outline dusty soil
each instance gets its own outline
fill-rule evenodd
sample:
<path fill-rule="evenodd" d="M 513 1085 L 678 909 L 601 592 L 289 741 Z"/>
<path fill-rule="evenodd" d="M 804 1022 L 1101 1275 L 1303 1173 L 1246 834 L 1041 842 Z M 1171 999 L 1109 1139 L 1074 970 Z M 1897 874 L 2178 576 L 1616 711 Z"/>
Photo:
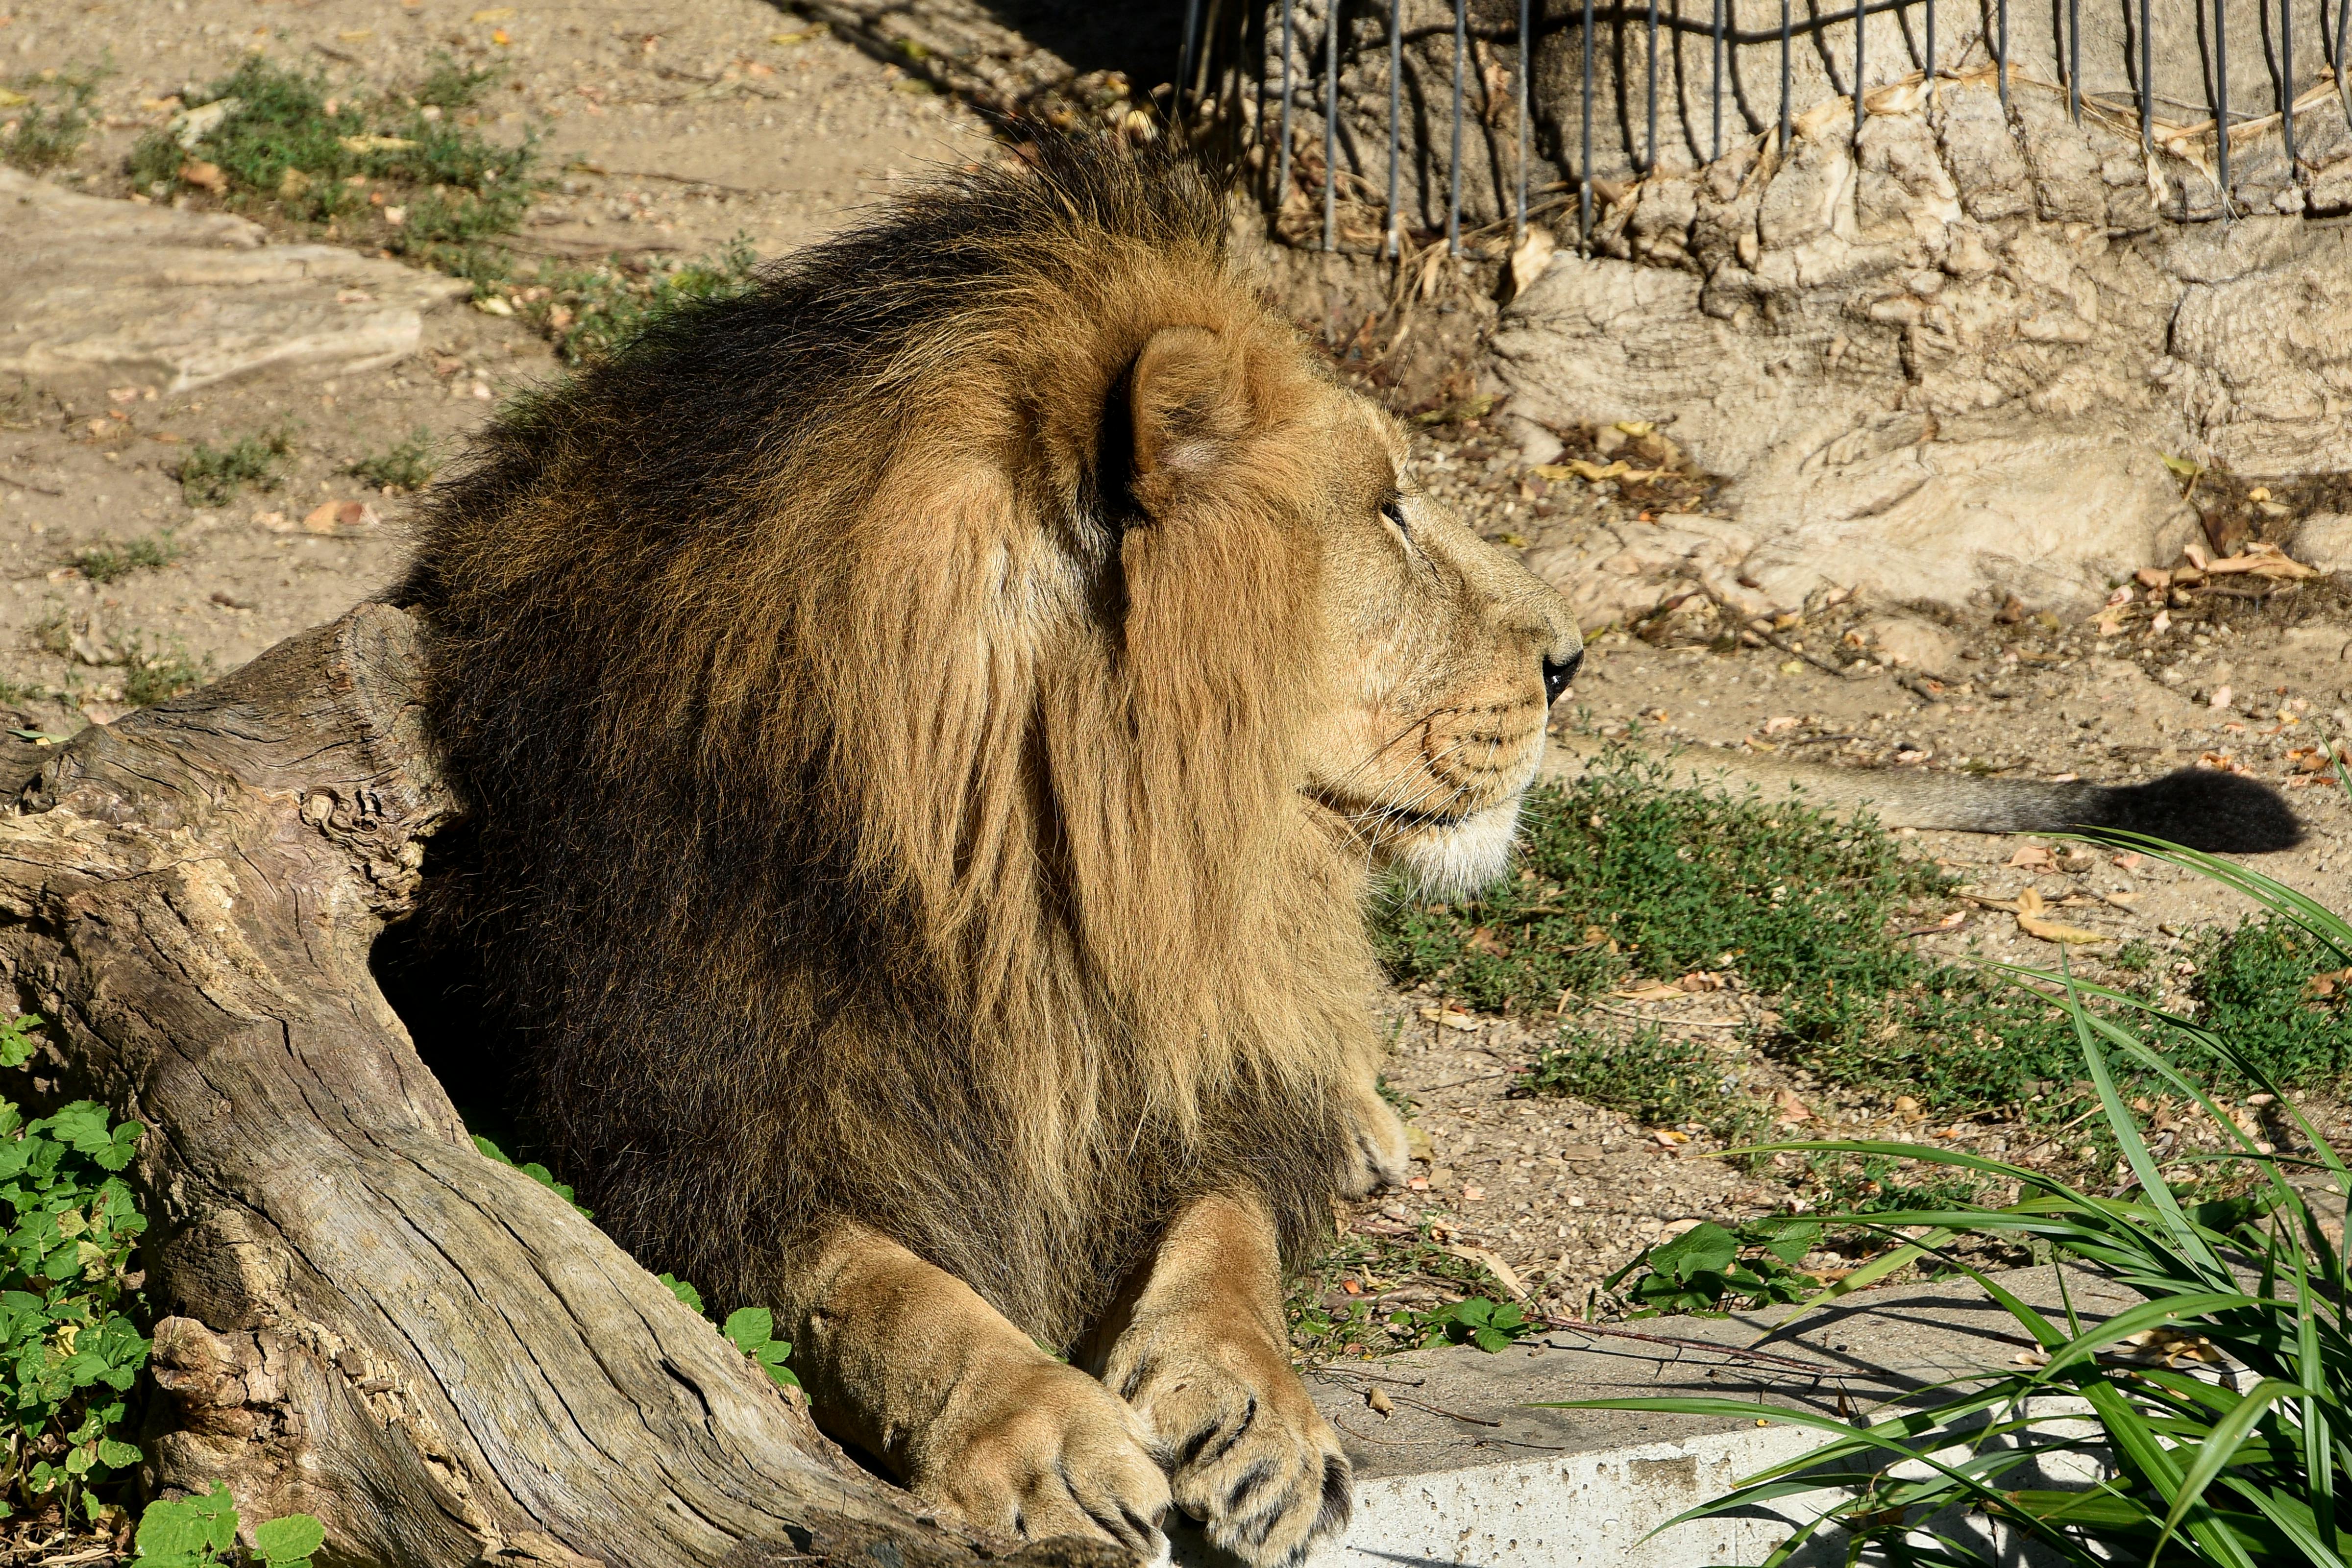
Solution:
<path fill-rule="evenodd" d="M 62 179 L 129 198 L 121 160 L 134 138 L 167 119 L 184 86 L 222 76 L 251 47 L 379 86 L 416 79 L 437 53 L 510 68 L 482 121 L 493 136 L 538 135 L 558 184 L 531 213 L 519 244 L 535 254 L 579 258 L 708 254 L 740 233 L 765 257 L 807 244 L 914 171 L 979 155 L 986 136 L 977 116 L 792 14 L 752 0 L 655 8 L 602 0 L 484 7 L 474 0 L 122 3 L 31 0 L 0 20 L 0 66 L 12 74 L 114 58 L 100 102 L 106 123 Z M 520 322 L 454 307 L 427 319 L 427 352 L 387 370 L 336 381 L 255 381 L 169 400 L 135 386 L 71 407 L 31 387 L 0 405 L 0 672 L 22 726 L 61 736 L 121 708 L 122 669 L 76 654 L 125 644 L 177 648 L 216 674 L 383 585 L 400 569 L 402 498 L 364 493 L 342 469 L 422 430 L 451 448 L 509 394 L 557 372 L 547 345 Z M 1694 614 L 1599 637 L 1571 701 L 1604 730 L 1633 722 L 1696 745 L 1773 747 L 1840 763 L 2136 779 L 2202 758 L 2288 784 L 2314 828 L 2308 845 L 2262 868 L 2342 908 L 2352 907 L 2352 812 L 2307 763 L 2314 735 L 2343 733 L 2352 699 L 2352 633 L 2340 588 L 2313 584 L 2263 601 L 2193 595 L 2161 632 L 2139 618 L 2116 636 L 1976 614 L 1944 617 L 1960 649 L 1935 703 L 1885 673 L 1842 679 Z M 1786 1209 L 1801 1197 L 1780 1171 L 1751 1174 L 1593 1107 L 1506 1095 L 1537 1042 L 1520 1024 L 1448 1015 L 1439 995 L 1397 994 L 1393 1085 L 1414 1099 L 1430 1152 L 1412 1189 L 1363 1204 L 1348 1219 L 1360 1233 L 1402 1235 L 1435 1225 L 1444 1242 L 1493 1250 L 1543 1299 L 1563 1308 L 1671 1223 Z M 1916 844 L 1995 899 L 2032 883 L 2070 920 L 2176 948 L 2185 932 L 2242 912 L 2225 894 L 2151 864 L 2127 870 L 2104 857 L 2079 872 L 2014 866 L 2010 840 L 1922 834 Z M 1420 438 L 1423 479 L 1494 538 L 1518 546 L 1609 520 L 1636 527 L 1655 500 L 1530 478 L 1465 424 L 1432 424 Z M 171 475 L 179 453 L 285 426 L 296 450 L 285 488 L 214 510 L 189 506 Z M 1444 402 L 1433 343 L 1456 358 L 1494 310 L 1477 287 L 1422 304 L 1421 370 L 1390 394 L 1408 409 Z M 1950 1131 L 1750 1063 L 1762 1093 L 1787 1088 L 1822 1125 L 1917 1137 Z M 1981 905 L 1954 901 L 1964 923 L 1929 940 L 1942 949 L 2049 963 L 2054 952 Z M 78 550 L 167 531 L 181 552 L 173 564 L 97 584 L 69 564 Z M 1729 992 L 1609 1005 L 1707 1037 L 1763 1004 Z M 369 499 L 383 521 L 334 537 L 280 531 L 286 518 L 338 499 Z M 1835 651 L 1859 613 L 1842 605 L 1777 635 Z M 1345 360 L 1359 317 L 1318 306 L 1307 326 Z M 2019 1130 L 1983 1123 L 1958 1135 L 2001 1153 Z"/>

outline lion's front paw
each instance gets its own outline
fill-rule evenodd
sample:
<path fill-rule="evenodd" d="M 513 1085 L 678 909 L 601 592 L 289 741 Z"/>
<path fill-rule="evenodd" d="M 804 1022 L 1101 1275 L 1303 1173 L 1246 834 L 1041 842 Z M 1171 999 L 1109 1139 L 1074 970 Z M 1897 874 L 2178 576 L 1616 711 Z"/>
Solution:
<path fill-rule="evenodd" d="M 951 1509 L 982 1529 L 1035 1541 L 1067 1535 L 1107 1536 L 1142 1561 L 1150 1562 L 1166 1549 L 1160 1524 L 1171 1500 L 1169 1482 L 1154 1453 L 1151 1431 L 1137 1412 L 1085 1373 L 1041 1357 L 1039 1362 L 992 1381 L 971 1396 L 972 1407 L 955 1410 L 924 1443 L 921 1462 L 908 1485 L 925 1501 Z"/>
<path fill-rule="evenodd" d="M 1403 1187 L 1409 1178 L 1411 1155 L 1407 1129 L 1400 1115 L 1373 1089 L 1365 1089 L 1352 1108 L 1349 1153 L 1341 1188 L 1346 1196 L 1359 1197 L 1385 1187 Z"/>
<path fill-rule="evenodd" d="M 1203 1340 L 1155 1335 L 1147 1328 L 1123 1336 L 1104 1377 L 1141 1413 L 1172 1463 L 1173 1500 L 1186 1514 L 1202 1522 L 1212 1542 L 1258 1568 L 1298 1563 L 1313 1546 L 1344 1531 L 1351 1511 L 1351 1469 L 1332 1430 L 1278 1349 L 1252 1338 Z"/>

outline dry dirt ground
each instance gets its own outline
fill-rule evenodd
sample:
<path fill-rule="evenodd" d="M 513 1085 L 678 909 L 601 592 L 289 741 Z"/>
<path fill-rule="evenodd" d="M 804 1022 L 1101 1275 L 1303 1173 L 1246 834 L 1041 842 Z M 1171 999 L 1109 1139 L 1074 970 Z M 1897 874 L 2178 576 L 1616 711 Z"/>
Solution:
<path fill-rule="evenodd" d="M 166 120 L 174 94 L 228 72 L 247 49 L 381 86 L 420 78 L 436 53 L 509 69 L 483 124 L 496 137 L 538 135 L 554 186 L 526 220 L 522 247 L 553 257 L 707 255 L 740 233 L 770 258 L 825 234 L 913 171 L 976 156 L 986 134 L 976 116 L 793 15 L 755 0 L 656 7 L 603 0 L 485 6 L 474 1 L 19 0 L 0 16 L 0 73 L 112 61 L 99 103 L 105 126 L 61 177 L 97 194 L 129 195 L 121 161 L 140 132 Z M 365 496 L 343 468 L 423 430 L 448 450 L 510 393 L 557 372 L 547 345 L 521 322 L 454 306 L 426 319 L 426 353 L 344 381 L 259 380 L 168 400 L 146 395 L 67 407 L 30 388 L 0 411 L 0 670 L 23 726 L 60 736 L 124 703 L 120 668 L 78 658 L 74 641 L 175 649 L 216 674 L 385 584 L 402 563 L 400 499 Z M 2314 829 L 2305 848 L 2267 858 L 2263 868 L 2342 908 L 2352 907 L 2352 817 L 2338 792 L 2305 769 L 2316 736 L 2343 734 L 2352 699 L 2352 633 L 2340 591 L 2317 584 L 2264 602 L 2197 599 L 2160 631 L 2000 622 L 1990 609 L 1950 619 L 1961 652 L 1933 704 L 1885 673 L 1843 679 L 1696 616 L 1600 636 L 1570 700 L 1603 730 L 1633 722 L 1690 744 L 1768 747 L 1841 763 L 2131 780 L 2203 758 L 2289 784 Z M 1541 1298 L 1563 1308 L 1672 1223 L 1786 1209 L 1793 1189 L 1771 1169 L 1751 1176 L 1616 1115 L 1565 1100 L 1507 1097 L 1536 1042 L 1522 1025 L 1448 1014 L 1439 994 L 1390 997 L 1399 1030 L 1391 1082 L 1415 1100 L 1428 1146 L 1412 1190 L 1375 1198 L 1347 1216 L 1359 1233 L 1402 1235 L 1435 1225 L 1440 1242 L 1491 1251 Z M 1931 833 L 1915 842 L 1991 899 L 2033 885 L 2071 920 L 2175 946 L 2184 933 L 2242 912 L 2224 894 L 2149 864 L 2128 869 L 2102 856 L 2080 871 L 2013 866 L 2014 841 Z M 1638 528 L 1651 505 L 1589 485 L 1534 480 L 1458 423 L 1421 437 L 1423 479 L 1497 540 L 1529 544 L 1606 520 Z M 170 473 L 179 450 L 283 426 L 293 435 L 294 465 L 285 490 L 209 510 L 186 505 Z M 1945 950 L 2051 963 L 2054 952 L 1982 905 L 1953 901 L 1964 923 L 1930 940 Z M 170 564 L 100 584 L 70 565 L 77 551 L 167 531 L 181 552 Z M 1921 1137 L 1935 1134 L 1897 1107 L 1840 1103 L 1791 1079 L 1783 1087 L 1818 1106 L 1812 1125 Z M 1755 998 L 1714 992 L 1667 1004 L 1611 1004 L 1704 1036 L 1761 1005 Z M 385 521 L 345 537 L 280 531 L 271 521 L 340 499 L 371 499 Z M 1839 605 L 1775 635 L 1837 650 L 1855 611 Z M 1980 1125 L 1960 1135 L 2001 1152 L 2013 1131 Z"/>

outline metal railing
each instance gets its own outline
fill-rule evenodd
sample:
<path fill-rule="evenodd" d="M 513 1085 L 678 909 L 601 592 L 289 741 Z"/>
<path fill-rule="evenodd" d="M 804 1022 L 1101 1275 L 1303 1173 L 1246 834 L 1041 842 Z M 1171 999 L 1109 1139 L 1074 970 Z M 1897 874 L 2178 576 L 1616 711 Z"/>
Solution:
<path fill-rule="evenodd" d="M 1642 38 L 1642 153 L 1633 154 L 1631 85 L 1621 77 L 1612 83 L 1629 163 L 1637 178 L 1661 167 L 1659 39 L 1705 38 L 1707 47 L 1706 162 L 1726 153 L 1727 60 L 1743 50 L 1778 47 L 1777 112 L 1761 126 L 1735 79 L 1728 98 L 1749 121 L 1748 134 L 1789 147 L 1799 106 L 1792 68 L 1800 42 L 1811 41 L 1831 96 L 1850 96 L 1857 137 L 1873 92 L 1903 80 L 1918 81 L 1929 105 L 1979 50 L 2007 112 L 2012 89 L 2011 0 L 1862 0 L 1801 16 L 1779 0 L 1777 25 L 1738 27 L 1732 0 L 1706 0 L 1711 16 L 1685 17 L 1677 0 L 1662 15 L 1660 0 L 1517 2 L 1516 27 L 1472 20 L 1472 0 L 1452 0 L 1447 163 L 1440 175 L 1424 144 L 1418 161 L 1447 187 L 1444 233 L 1449 255 L 1463 247 L 1465 91 L 1475 40 L 1507 53 L 1517 136 L 1508 216 L 1514 243 L 1525 234 L 1531 214 L 1530 44 L 1564 33 L 1576 41 L 1580 72 L 1575 150 L 1558 126 L 1559 185 L 1574 185 L 1579 243 L 1589 247 L 1594 232 L 1596 54 L 1614 43 L 1621 68 L 1629 28 Z M 2080 125 L 2087 101 L 2112 125 L 2135 113 L 2142 153 L 2179 147 L 2179 138 L 2210 136 L 2221 217 L 2232 215 L 2232 142 L 2252 126 L 2276 121 L 2290 181 L 2302 182 L 2295 120 L 2332 100 L 2352 132 L 2352 80 L 2345 68 L 2352 0 L 2309 0 L 2324 65 L 2299 91 L 2294 50 L 2299 0 L 2168 0 L 2160 17 L 2152 0 L 2112 0 L 2125 90 L 2100 94 L 2084 89 L 2082 0 L 2050 0 L 2050 53 L 2069 119 Z M 1278 213 L 1293 191 L 1293 118 L 1320 110 L 1322 249 L 1339 249 L 1342 74 L 1385 55 L 1388 104 L 1385 216 L 1379 253 L 1393 258 L 1405 231 L 1400 195 L 1408 40 L 1438 37 L 1436 26 L 1409 26 L 1406 0 L 1276 0 L 1232 8 L 1214 0 L 1188 0 L 1177 84 L 1196 111 L 1239 121 L 1239 134 L 1272 142 L 1266 201 Z M 2156 26 L 2178 26 L 2187 6 L 2204 101 L 2189 104 L 2157 90 Z M 2251 18 L 2259 29 L 2270 98 L 2266 112 L 2232 105 L 2229 32 Z M 1869 18 L 1891 16 L 1911 58 L 1870 80 Z M 1948 57 L 1938 57 L 1939 5 L 1948 15 L 1957 2 L 1975 28 Z M 1851 28 L 1851 84 L 1841 93 L 1832 31 Z M 2208 115 L 2202 125 L 2159 122 L 2159 106 Z M 1482 17 L 1506 16 L 1510 0 L 1480 0 Z M 1308 39 L 1303 12 L 1320 12 L 1321 38 Z M 1675 110 L 1687 120 L 1687 100 L 1678 88 Z M 1254 89 L 1255 114 L 1237 112 Z"/>

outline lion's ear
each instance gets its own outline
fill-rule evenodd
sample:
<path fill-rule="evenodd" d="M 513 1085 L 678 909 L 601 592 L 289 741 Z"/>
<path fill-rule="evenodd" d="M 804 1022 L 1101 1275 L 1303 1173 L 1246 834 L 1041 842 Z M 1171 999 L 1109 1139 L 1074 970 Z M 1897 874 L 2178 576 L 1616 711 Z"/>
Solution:
<path fill-rule="evenodd" d="M 1224 334 L 1195 326 L 1171 326 L 1156 331 L 1139 352 L 1129 377 L 1129 409 L 1133 435 L 1133 471 L 1139 482 L 1199 475 L 1215 465 L 1227 446 L 1247 431 L 1251 419 L 1245 361 L 1240 345 Z"/>

